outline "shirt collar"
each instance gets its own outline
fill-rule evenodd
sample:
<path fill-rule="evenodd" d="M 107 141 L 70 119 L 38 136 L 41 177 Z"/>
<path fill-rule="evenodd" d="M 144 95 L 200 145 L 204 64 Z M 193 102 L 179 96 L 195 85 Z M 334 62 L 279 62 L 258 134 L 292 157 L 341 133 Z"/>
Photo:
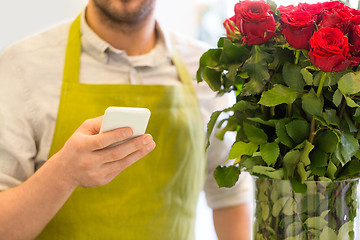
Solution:
<path fill-rule="evenodd" d="M 107 64 L 111 60 L 112 56 L 116 56 L 116 58 L 121 58 L 131 63 L 130 59 L 134 60 L 135 64 L 139 64 L 141 66 L 148 66 L 150 67 L 155 66 L 165 61 L 171 60 L 172 46 L 170 42 L 170 38 L 168 33 L 161 27 L 158 21 L 156 21 L 157 42 L 155 47 L 148 53 L 144 55 L 132 57 L 128 57 L 125 51 L 116 49 L 108 43 L 99 37 L 89 26 L 86 21 L 85 14 L 85 9 L 81 15 L 81 39 L 82 49 L 97 60 Z M 148 59 L 149 55 L 156 55 L 152 61 L 139 61 L 142 57 L 146 57 Z"/>

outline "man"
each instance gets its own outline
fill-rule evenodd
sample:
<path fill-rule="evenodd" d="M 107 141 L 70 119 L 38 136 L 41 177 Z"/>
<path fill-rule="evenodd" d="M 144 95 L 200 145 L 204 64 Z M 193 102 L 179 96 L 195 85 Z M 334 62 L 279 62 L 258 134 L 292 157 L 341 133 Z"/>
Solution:
<path fill-rule="evenodd" d="M 194 75 L 200 55 L 205 49 L 200 43 L 172 34 L 166 35 L 154 19 L 155 0 L 90 0 L 86 9 L 72 24 L 65 24 L 28 39 L 12 47 L 4 53 L 0 60 L 0 191 L 0 236 L 8 239 L 192 239 L 196 204 L 199 192 L 203 186 L 205 160 L 203 135 L 204 129 L 200 110 L 211 112 L 221 105 L 221 100 L 214 101 L 207 86 L 192 84 L 188 70 Z M 232 190 L 218 190 L 211 175 L 215 166 L 226 159 L 226 151 L 219 151 L 227 142 L 214 142 L 208 158 L 217 159 L 208 164 L 208 176 L 205 184 L 209 205 L 214 208 L 214 222 L 219 239 L 249 239 L 248 182 L 244 180 L 239 181 L 238 189 Z M 131 128 L 123 128 L 98 135 L 102 119 L 101 115 L 108 106 L 148 107 L 152 113 L 147 131 L 152 135 L 143 135 L 112 148 L 105 147 L 132 136 Z M 198 97 L 202 105 L 199 109 Z"/>

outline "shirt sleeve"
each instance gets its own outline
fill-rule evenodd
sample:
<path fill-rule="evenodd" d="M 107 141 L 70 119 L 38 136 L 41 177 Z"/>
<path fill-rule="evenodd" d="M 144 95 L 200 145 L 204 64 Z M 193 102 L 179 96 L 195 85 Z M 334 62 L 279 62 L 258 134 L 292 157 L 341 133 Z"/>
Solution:
<path fill-rule="evenodd" d="M 8 189 L 18 185 L 24 181 L 34 173 L 34 163 L 33 159 L 36 154 L 36 146 L 28 117 L 32 109 L 29 103 L 30 99 L 26 85 L 24 81 L 25 77 L 23 70 L 19 67 L 22 64 L 15 50 L 7 50 L 0 58 L 0 147 L 0 191 Z"/>

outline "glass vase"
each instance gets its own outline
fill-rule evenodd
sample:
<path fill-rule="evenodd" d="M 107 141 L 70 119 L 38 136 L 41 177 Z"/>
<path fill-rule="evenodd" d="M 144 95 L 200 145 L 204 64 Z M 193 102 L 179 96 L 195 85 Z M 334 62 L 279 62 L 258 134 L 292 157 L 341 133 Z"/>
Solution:
<path fill-rule="evenodd" d="M 360 240 L 360 234 L 359 213 L 360 183 L 359 179 L 335 181 L 306 181 L 307 192 L 304 194 L 294 192 L 289 181 L 255 177 L 255 201 L 256 201 L 253 226 L 253 239 L 260 240 L 264 239 L 269 240 L 276 240 L 283 239 L 288 240 L 299 239 L 342 240 L 353 239 Z"/>

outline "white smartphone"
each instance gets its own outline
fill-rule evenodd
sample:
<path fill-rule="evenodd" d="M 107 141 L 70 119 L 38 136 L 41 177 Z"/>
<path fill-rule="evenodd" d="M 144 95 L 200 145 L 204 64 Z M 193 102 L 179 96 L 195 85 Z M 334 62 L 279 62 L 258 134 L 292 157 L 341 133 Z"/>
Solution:
<path fill-rule="evenodd" d="M 119 107 L 110 107 L 105 110 L 104 116 L 100 132 L 100 133 L 110 131 L 118 128 L 127 127 L 131 128 L 133 132 L 133 136 L 130 138 L 123 141 L 122 142 L 143 134 L 145 133 L 147 126 L 151 113 L 149 109 L 145 108 L 120 107 Z M 120 142 L 110 146 L 116 145 L 122 143 Z"/>

